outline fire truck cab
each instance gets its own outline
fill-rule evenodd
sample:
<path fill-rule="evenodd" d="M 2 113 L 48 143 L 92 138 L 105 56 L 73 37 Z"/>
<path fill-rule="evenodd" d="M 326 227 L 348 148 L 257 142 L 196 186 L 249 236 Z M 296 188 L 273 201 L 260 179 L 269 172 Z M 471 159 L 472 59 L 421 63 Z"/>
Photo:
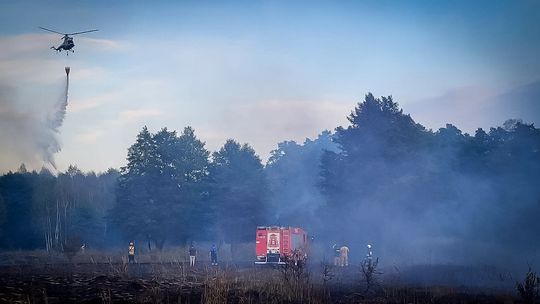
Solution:
<path fill-rule="evenodd" d="M 308 233 L 301 228 L 295 227 L 262 226 L 257 227 L 256 236 L 256 264 L 285 264 L 285 261 L 289 260 L 293 260 L 296 262 L 303 262 L 307 259 L 308 243 Z"/>

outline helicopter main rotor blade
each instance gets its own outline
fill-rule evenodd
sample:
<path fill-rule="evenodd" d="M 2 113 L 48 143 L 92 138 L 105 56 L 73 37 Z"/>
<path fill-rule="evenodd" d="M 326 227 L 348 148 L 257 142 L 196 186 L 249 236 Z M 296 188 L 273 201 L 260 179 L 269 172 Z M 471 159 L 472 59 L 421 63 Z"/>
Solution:
<path fill-rule="evenodd" d="M 56 33 L 61 35 L 65 35 L 65 33 L 62 33 L 52 30 L 42 27 L 38 27 L 41 29 L 51 32 Z"/>
<path fill-rule="evenodd" d="M 75 35 L 85 33 L 93 32 L 98 31 L 98 29 L 94 29 L 94 30 L 83 31 L 81 32 L 71 33 L 67 35 Z"/>

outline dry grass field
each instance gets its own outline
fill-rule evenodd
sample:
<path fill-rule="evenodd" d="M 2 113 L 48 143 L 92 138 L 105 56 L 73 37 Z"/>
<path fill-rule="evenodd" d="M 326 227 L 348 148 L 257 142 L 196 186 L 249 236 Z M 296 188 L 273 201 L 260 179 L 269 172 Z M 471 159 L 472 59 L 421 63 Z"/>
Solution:
<path fill-rule="evenodd" d="M 210 266 L 204 258 L 196 267 L 189 267 L 184 257 L 173 251 L 139 257 L 137 263 L 128 264 L 125 258 L 114 253 L 88 252 L 83 255 L 79 254 L 69 259 L 60 255 L 48 255 L 42 252 L 18 252 L 2 255 L 0 270 L 0 303 L 7 303 L 294 303 L 520 303 L 520 296 L 510 288 L 467 287 L 456 284 L 442 284 L 441 278 L 458 277 L 463 274 L 453 274 L 450 267 L 440 267 L 441 274 L 437 275 L 433 268 L 434 284 L 409 280 L 411 273 L 394 271 L 381 274 L 375 284 L 367 285 L 358 266 L 337 268 L 316 262 L 302 268 L 292 265 L 276 267 L 254 265 L 249 262 L 240 263 L 226 262 L 217 267 Z M 429 271 L 420 266 L 409 272 L 419 272 L 425 278 Z M 500 280 L 505 279 L 510 287 L 516 283 L 509 283 L 514 278 L 505 278 L 499 275 Z"/>

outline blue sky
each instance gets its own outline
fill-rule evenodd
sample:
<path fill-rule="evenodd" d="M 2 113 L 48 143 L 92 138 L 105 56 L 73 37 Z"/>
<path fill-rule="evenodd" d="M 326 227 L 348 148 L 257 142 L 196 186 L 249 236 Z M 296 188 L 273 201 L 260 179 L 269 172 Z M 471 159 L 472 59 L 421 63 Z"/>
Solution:
<path fill-rule="evenodd" d="M 346 124 L 346 116 L 368 91 L 378 95 L 392 95 L 415 120 L 434 130 L 452 122 L 466 132 L 501 124 L 507 118 L 522 118 L 526 121 L 540 123 L 537 110 L 540 76 L 540 1 L 286 1 L 194 2 L 80 1 L 0 1 L 0 117 L 10 117 L 0 124 L 0 141 L 13 143 L 1 147 L 0 170 L 15 169 L 22 162 L 39 169 L 43 164 L 33 142 L 43 140 L 37 122 L 56 103 L 63 84 L 64 66 L 72 67 L 67 113 L 59 134 L 55 134 L 63 148 L 55 157 L 60 171 L 75 163 L 84 170 L 103 170 L 124 165 L 127 150 L 144 124 L 154 131 L 162 127 L 179 130 L 190 124 L 210 150 L 217 150 L 228 137 L 251 144 L 263 159 L 282 140 L 313 138 L 323 130 Z M 70 32 L 99 28 L 99 32 L 75 37 L 75 55 L 56 54 L 48 48 L 59 43 L 60 36 L 39 30 L 39 26 Z"/>

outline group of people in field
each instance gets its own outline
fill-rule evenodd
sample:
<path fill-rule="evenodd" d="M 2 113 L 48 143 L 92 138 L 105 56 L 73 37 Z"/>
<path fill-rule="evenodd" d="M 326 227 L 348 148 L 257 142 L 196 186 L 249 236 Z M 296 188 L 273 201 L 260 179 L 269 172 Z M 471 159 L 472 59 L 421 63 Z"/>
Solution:
<path fill-rule="evenodd" d="M 192 241 L 188 250 L 189 258 L 189 262 L 191 267 L 195 266 L 196 262 L 197 253 L 197 249 L 195 247 L 193 242 Z M 211 265 L 216 266 L 218 265 L 218 251 L 217 247 L 214 243 L 210 249 L 209 253 L 211 261 Z M 136 253 L 134 241 L 129 242 L 128 251 L 128 262 L 131 263 L 135 263 L 135 255 Z"/>
<path fill-rule="evenodd" d="M 349 249 L 346 245 L 338 246 L 340 245 L 334 244 L 332 248 L 334 255 L 334 266 L 344 267 L 349 265 L 348 261 Z M 373 255 L 372 245 L 368 243 L 367 248 L 366 261 L 371 262 Z"/>
<path fill-rule="evenodd" d="M 214 243 L 211 247 L 210 252 L 209 251 L 211 261 L 211 265 L 216 266 L 218 265 L 218 251 L 217 247 Z M 192 242 L 189 248 L 190 267 L 191 266 L 195 266 L 197 251 L 193 243 L 194 242 Z"/>
<path fill-rule="evenodd" d="M 349 265 L 348 258 L 349 252 L 349 248 L 345 245 L 340 246 L 335 243 L 332 248 L 334 255 L 334 266 L 344 267 Z M 189 263 L 191 267 L 195 267 L 197 255 L 197 250 L 192 241 L 188 249 L 189 259 Z M 210 248 L 209 255 L 210 255 L 211 265 L 216 266 L 218 265 L 218 251 L 217 247 L 214 243 Z M 135 263 L 135 255 L 136 253 L 134 241 L 130 241 L 128 248 L 128 263 Z M 371 261 L 372 255 L 372 249 L 371 245 L 367 245 L 368 251 L 366 258 Z"/>

